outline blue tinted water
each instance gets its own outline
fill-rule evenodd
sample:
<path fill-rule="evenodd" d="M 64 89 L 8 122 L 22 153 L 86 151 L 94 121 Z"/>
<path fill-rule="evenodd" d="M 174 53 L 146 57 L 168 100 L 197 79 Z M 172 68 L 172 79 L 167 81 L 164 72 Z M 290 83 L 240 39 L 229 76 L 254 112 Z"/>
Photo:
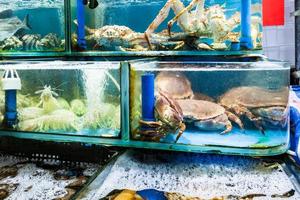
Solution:
<path fill-rule="evenodd" d="M 239 86 L 256 86 L 275 90 L 287 86 L 289 83 L 289 70 L 284 69 L 282 70 L 268 70 L 246 71 L 242 70 L 230 71 L 203 71 L 198 73 L 192 72 L 186 72 L 185 74 L 192 84 L 193 91 L 197 91 L 205 94 L 215 98 L 216 99 L 230 89 Z"/>
<path fill-rule="evenodd" d="M 120 105 L 120 92 L 118 88 L 120 84 L 120 74 L 119 63 L 115 62 L 109 62 L 103 63 L 99 62 L 63 62 L 59 61 L 53 62 L 48 62 L 22 62 L 6 66 L 17 68 L 18 73 L 22 83 L 22 88 L 18 93 L 24 95 L 19 101 L 18 113 L 20 113 L 30 107 L 40 108 L 39 103 L 42 95 L 36 92 L 43 90 L 44 86 L 51 86 L 51 90 L 58 95 L 53 94 L 53 98 L 63 99 L 64 103 L 64 108 L 72 112 L 77 115 L 71 123 L 78 126 L 79 131 L 75 131 L 74 128 L 70 128 L 70 122 L 66 122 L 63 126 L 55 127 L 56 122 L 48 121 L 47 115 L 52 116 L 52 112 L 41 115 L 46 116 L 46 120 L 42 119 L 41 123 L 43 127 L 39 126 L 40 116 L 33 117 L 33 128 L 26 129 L 18 128 L 18 131 L 54 133 L 58 134 L 97 137 L 118 137 L 120 134 L 120 109 L 116 107 Z M 80 100 L 84 104 L 81 109 L 82 115 L 70 108 L 74 99 Z M 111 118 L 117 122 L 113 125 L 103 122 L 106 118 Z M 21 118 L 21 114 L 19 116 L 20 123 L 28 124 L 28 117 Z M 101 126 L 94 127 L 90 124 L 84 122 L 91 122 L 102 123 Z M 96 112 L 102 108 L 101 112 Z M 45 124 L 49 123 L 50 127 Z M 0 73 L 3 72 L 1 68 Z M 101 113 L 101 119 L 99 116 Z"/>
<path fill-rule="evenodd" d="M 201 93 L 212 97 L 217 101 L 224 94 L 232 88 L 243 86 L 264 88 L 277 91 L 283 88 L 287 88 L 289 84 L 289 68 L 279 64 L 261 63 L 255 67 L 251 67 L 246 63 L 199 63 L 161 62 L 145 63 L 141 65 L 135 64 L 132 70 L 136 70 L 136 78 L 135 89 L 140 93 L 140 75 L 147 73 L 152 73 L 156 75 L 161 71 L 183 73 L 190 82 L 194 93 Z M 220 146 L 244 148 L 259 148 L 282 147 L 287 146 L 289 137 L 289 127 L 279 127 L 281 126 L 272 127 L 263 124 L 265 131 L 265 135 L 257 128 L 255 128 L 253 122 L 241 116 L 241 120 L 246 130 L 242 130 L 234 123 L 232 123 L 233 127 L 232 131 L 224 135 L 219 135 L 223 130 L 210 131 L 202 130 L 186 122 L 186 129 L 180 138 L 177 143 L 181 144 L 207 146 Z M 168 133 L 166 137 L 161 139 L 161 142 L 174 144 L 176 134 Z M 132 104 L 140 101 L 135 99 Z M 288 96 L 288 92 L 282 95 Z M 130 125 L 134 126 L 136 123 L 134 122 Z M 180 87 L 178 84 L 173 87 Z M 132 98 L 138 98 L 137 95 Z"/>
<path fill-rule="evenodd" d="M 64 15 L 59 9 L 53 8 L 39 8 L 35 9 L 27 9 L 17 10 L 13 12 L 13 15 L 18 17 L 19 18 L 23 21 L 23 20 L 28 13 L 29 17 L 29 25 L 33 28 L 30 30 L 25 30 L 26 35 L 27 34 L 39 34 L 43 37 L 49 33 L 54 33 L 58 35 L 60 37 L 64 37 Z"/>
<path fill-rule="evenodd" d="M 116 1 L 115 3 L 111 3 L 111 1 L 102 1 L 104 7 L 98 9 L 102 11 L 97 13 L 94 20 L 97 21 L 104 12 L 105 17 L 103 21 L 103 25 L 122 25 L 127 26 L 134 30 L 138 32 L 144 32 L 161 9 L 167 1 L 155 0 L 157 1 L 142 1 L 144 2 L 126 1 Z M 240 11 L 241 0 L 205 0 L 205 7 L 217 4 L 225 6 L 225 14 L 227 18 L 233 15 L 236 11 Z M 156 31 L 157 32 L 161 31 L 167 27 L 167 22 L 175 16 L 172 9 L 168 17 L 160 26 Z M 251 4 L 261 3 L 261 0 L 253 0 Z M 174 26 L 173 31 L 180 31 L 180 28 L 178 26 Z M 186 6 L 192 1 L 186 0 L 182 1 Z"/>
<path fill-rule="evenodd" d="M 198 145 L 224 146 L 231 147 L 242 147 L 246 148 L 253 147 L 274 147 L 284 145 L 286 145 L 288 141 L 288 136 L 286 130 L 269 130 L 271 129 L 266 130 L 264 136 L 260 131 L 253 129 L 246 129 L 243 133 L 238 127 L 233 127 L 232 131 L 225 135 L 220 135 L 220 131 L 202 131 L 198 129 L 190 129 L 186 130 L 180 138 L 177 143 L 181 144 Z M 163 142 L 174 143 L 176 135 L 174 134 L 169 134 L 167 137 L 161 140 Z"/>

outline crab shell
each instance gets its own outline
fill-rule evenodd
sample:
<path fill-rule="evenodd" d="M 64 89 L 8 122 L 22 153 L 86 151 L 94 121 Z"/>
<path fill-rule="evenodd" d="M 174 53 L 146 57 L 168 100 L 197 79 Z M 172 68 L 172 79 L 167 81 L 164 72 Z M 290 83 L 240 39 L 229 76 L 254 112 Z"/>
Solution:
<path fill-rule="evenodd" d="M 96 38 L 106 37 L 108 38 L 123 37 L 128 36 L 126 35 L 131 34 L 135 32 L 129 28 L 125 26 L 113 25 L 107 25 L 100 28 L 96 29 L 87 28 L 88 33 L 92 35 Z"/>
<path fill-rule="evenodd" d="M 137 50 L 143 50 L 145 49 L 141 46 L 144 42 L 146 44 L 143 34 L 135 32 L 131 29 L 125 26 L 113 25 L 107 25 L 97 29 L 91 29 L 86 27 L 87 32 L 91 34 L 86 37 L 87 41 L 92 43 L 96 42 L 97 46 L 102 49 L 107 50 L 120 50 L 123 48 L 137 48 Z"/>
<path fill-rule="evenodd" d="M 207 95 L 200 93 L 196 92 L 196 94 L 195 92 L 192 99 L 196 100 L 200 100 L 212 102 L 216 102 L 214 101 L 216 100 L 211 97 Z"/>
<path fill-rule="evenodd" d="M 280 90 L 270 90 L 258 87 L 238 87 L 230 90 L 223 95 L 220 99 L 220 104 L 226 108 L 231 109 L 236 106 L 240 107 L 244 107 L 250 110 L 253 114 L 262 117 L 266 121 L 273 123 L 275 125 L 281 121 L 284 123 L 287 117 L 286 110 L 288 102 L 288 98 L 289 94 L 288 87 Z"/>
<path fill-rule="evenodd" d="M 160 72 L 156 77 L 155 81 L 155 85 L 156 91 L 159 91 L 173 98 L 174 99 L 188 99 L 192 97 L 193 93 L 190 82 L 185 75 L 179 72 Z"/>
<path fill-rule="evenodd" d="M 279 106 L 286 107 L 288 102 L 288 93 L 289 93 L 287 88 L 280 90 L 274 90 L 274 91 L 258 87 L 238 87 L 230 90 L 223 95 L 220 99 L 220 103 L 225 106 L 227 107 L 231 107 L 233 105 L 240 105 L 251 109 L 252 108 L 270 107 L 275 106 Z"/>
<path fill-rule="evenodd" d="M 187 99 L 189 100 L 177 100 L 178 103 L 181 108 L 183 113 L 184 119 L 187 122 L 194 123 L 194 125 L 203 130 L 217 130 L 224 129 L 224 128 L 229 120 L 225 112 L 226 112 L 225 108 L 215 103 L 207 101 L 201 100 L 193 100 Z"/>

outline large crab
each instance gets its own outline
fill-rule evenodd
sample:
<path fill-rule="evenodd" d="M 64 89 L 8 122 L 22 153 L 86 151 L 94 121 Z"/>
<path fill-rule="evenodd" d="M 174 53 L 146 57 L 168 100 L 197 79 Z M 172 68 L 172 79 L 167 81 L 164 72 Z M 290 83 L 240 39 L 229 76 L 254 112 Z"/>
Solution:
<path fill-rule="evenodd" d="M 191 87 L 191 83 L 183 73 L 177 72 L 169 72 L 163 71 L 156 76 L 155 83 L 155 89 L 157 93 L 155 107 L 156 119 L 159 121 L 151 122 L 141 120 L 140 124 L 145 127 L 140 133 L 141 135 L 150 137 L 155 140 L 158 140 L 164 136 L 169 132 L 173 132 L 179 129 L 179 132 L 176 138 L 176 143 L 185 129 L 184 121 L 191 122 L 192 119 L 195 123 L 195 125 L 202 129 L 221 129 L 226 127 L 226 130 L 221 133 L 227 133 L 233 128 L 228 118 L 238 124 L 242 128 L 243 128 L 242 124 L 238 117 L 231 113 L 226 111 L 222 106 L 212 103 L 213 99 L 203 94 L 199 93 L 194 94 Z M 188 108 L 188 103 L 191 103 L 192 107 Z"/>
<path fill-rule="evenodd" d="M 255 126 L 259 129 L 264 133 L 263 122 L 265 125 L 278 126 L 285 126 L 287 118 L 288 90 L 289 89 L 285 88 L 280 90 L 271 90 L 258 87 L 249 87 L 245 86 L 231 89 L 227 92 L 220 98 L 219 103 L 229 111 L 231 111 L 240 117 L 244 115 L 251 121 L 253 121 Z"/>
<path fill-rule="evenodd" d="M 140 120 L 140 125 L 141 123 L 142 128 L 140 131 L 140 135 L 150 138 L 152 138 L 152 140 L 158 140 L 163 137 L 167 134 L 171 132 L 178 132 L 175 142 L 176 143 L 181 136 L 185 129 L 186 128 L 184 123 L 183 122 L 183 114 L 181 109 L 177 102 L 177 101 L 161 92 L 158 92 L 156 96 L 155 111 L 155 116 L 157 120 L 158 121 L 148 121 Z"/>
<path fill-rule="evenodd" d="M 195 93 L 193 92 L 191 83 L 188 79 L 184 74 L 180 72 L 166 71 L 162 71 L 156 76 L 155 83 L 155 89 L 167 95 L 177 101 L 183 112 L 184 120 L 185 122 L 189 122 L 193 121 L 195 125 L 201 129 L 205 129 L 218 130 L 226 128 L 227 129 L 221 133 L 226 133 L 231 131 L 232 127 L 230 120 L 236 122 L 243 130 L 243 125 L 239 118 L 231 112 L 227 111 L 221 106 L 215 103 L 213 98 L 201 93 Z"/>
<path fill-rule="evenodd" d="M 187 78 L 183 73 L 179 72 L 172 72 L 162 71 L 156 76 L 155 81 L 155 89 L 156 91 L 160 91 L 165 94 L 166 94 L 174 99 L 187 99 L 191 98 L 195 95 L 194 94 L 192 90 L 190 81 Z"/>
<path fill-rule="evenodd" d="M 243 128 L 242 122 L 237 116 L 230 112 L 225 110 L 225 108 L 215 103 L 209 101 L 185 99 L 186 100 L 177 100 L 178 103 L 183 113 L 184 121 L 188 123 L 193 123 L 197 127 L 202 130 L 217 130 L 226 129 L 220 133 L 223 134 L 230 132 L 232 129 L 232 123 L 229 121 L 232 121 L 239 125 L 242 130 Z"/>
<path fill-rule="evenodd" d="M 147 43 L 144 37 L 143 33 L 136 32 L 129 28 L 130 27 L 115 25 L 106 25 L 96 29 L 88 28 L 90 27 L 85 27 L 87 34 L 86 38 L 87 43 L 95 49 L 106 50 L 129 51 L 144 51 L 148 50 Z M 183 45 L 182 41 L 169 41 L 169 36 L 162 33 L 158 34 L 152 34 L 152 38 L 155 44 L 155 49 L 168 49 L 170 48 L 175 50 L 182 47 Z M 76 43 L 77 38 L 73 35 L 73 43 Z M 77 24 L 77 22 L 75 19 L 74 23 Z"/>
<path fill-rule="evenodd" d="M 189 99 L 202 100 L 214 102 L 215 100 L 205 94 L 197 92 L 193 92 L 192 88 L 191 83 L 187 77 L 182 73 L 177 71 L 162 71 L 156 76 L 155 83 L 155 89 L 164 93 L 176 100 L 185 99 Z"/>
<path fill-rule="evenodd" d="M 85 27 L 86 33 L 87 31 L 87 35 L 85 38 L 89 46 L 90 45 L 91 45 L 93 49 L 110 50 L 119 50 L 123 51 L 128 50 L 145 50 L 141 44 L 143 43 L 144 38 L 140 36 L 140 34 L 135 32 L 131 29 L 125 26 L 113 25 L 107 25 L 99 28 L 93 29 L 86 26 Z M 72 43 L 75 44 L 77 43 L 77 36 L 73 34 L 72 39 Z M 77 20 L 74 20 L 74 24 L 78 25 Z"/>
<path fill-rule="evenodd" d="M 148 27 L 145 33 L 145 37 L 151 49 L 150 36 L 167 17 L 168 17 L 170 9 L 174 10 L 175 16 L 173 19 L 168 22 L 168 32 L 171 37 L 171 28 L 176 21 L 180 27 L 186 34 L 190 36 L 203 37 L 207 37 L 208 35 L 212 35 L 214 40 L 213 48 L 218 49 L 224 48 L 224 42 L 226 35 L 232 31 L 240 22 L 240 13 L 236 12 L 230 19 L 226 19 L 223 8 L 219 5 L 215 5 L 211 7 L 206 10 L 204 8 L 204 0 L 193 0 L 186 8 L 180 0 L 168 0 L 164 6 L 160 11 L 156 17 Z M 195 10 L 191 10 L 195 7 Z"/>

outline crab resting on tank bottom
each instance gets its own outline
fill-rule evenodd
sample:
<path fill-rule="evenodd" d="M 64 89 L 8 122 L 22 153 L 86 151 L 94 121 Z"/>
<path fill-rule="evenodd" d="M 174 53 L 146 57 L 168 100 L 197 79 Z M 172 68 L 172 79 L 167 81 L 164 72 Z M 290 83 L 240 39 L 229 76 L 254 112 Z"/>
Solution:
<path fill-rule="evenodd" d="M 88 35 L 86 37 L 87 43 L 92 45 L 93 49 L 112 50 L 133 50 L 131 51 L 138 50 L 145 50 L 141 44 L 143 39 L 139 34 L 133 31 L 129 28 L 125 26 L 121 26 L 115 25 L 111 26 L 107 25 L 97 29 L 92 29 L 88 27 L 84 27 Z M 77 41 L 73 41 L 74 44 Z M 77 24 L 76 20 L 74 23 Z"/>
<path fill-rule="evenodd" d="M 234 88 L 225 93 L 220 99 L 219 103 L 226 108 L 226 110 L 230 111 L 234 113 L 240 117 L 245 116 L 254 123 L 254 125 L 264 133 L 263 125 L 268 126 L 282 127 L 286 126 L 287 121 L 288 111 L 287 107 L 288 103 L 288 88 L 284 88 L 279 90 L 270 90 L 258 87 L 248 87 L 240 87 Z"/>
<path fill-rule="evenodd" d="M 264 127 L 275 128 L 284 128 L 287 124 L 288 115 L 287 111 L 288 105 L 288 88 L 276 89 L 272 90 L 254 86 L 245 86 L 233 88 L 224 93 L 215 104 L 213 99 L 202 94 L 193 92 L 191 83 L 183 73 L 179 72 L 167 72 L 163 71 L 156 76 L 155 83 L 156 98 L 155 109 L 155 116 L 157 121 L 140 121 L 140 129 L 139 134 L 155 141 L 158 141 L 170 133 L 178 132 L 175 142 L 184 133 L 186 124 L 190 124 L 202 130 L 220 130 L 221 134 L 229 133 L 232 129 L 232 125 L 231 121 L 238 125 L 241 130 L 244 130 L 244 124 L 240 118 L 245 117 L 249 119 L 263 134 L 264 132 Z"/>
<path fill-rule="evenodd" d="M 182 32 L 175 33 L 173 32 L 171 37 L 165 30 L 159 33 L 152 33 L 148 35 L 143 33 L 133 31 L 130 27 L 115 25 L 106 25 L 99 28 L 93 29 L 85 26 L 85 28 L 87 35 L 85 38 L 87 42 L 87 46 L 93 50 L 116 51 L 139 51 L 158 50 L 156 51 L 165 50 L 194 50 L 192 49 L 209 51 L 214 50 L 223 50 L 227 48 L 227 47 L 223 41 L 232 39 L 229 36 L 232 32 L 227 31 L 225 35 L 220 36 L 222 41 L 218 43 L 210 44 L 203 42 L 202 36 L 208 37 L 212 37 L 213 35 L 211 31 L 204 34 L 200 37 L 197 33 L 180 33 Z M 73 33 L 72 38 L 72 44 L 76 49 L 77 43 L 77 35 Z M 149 42 L 151 39 L 151 44 L 149 47 Z M 77 24 L 76 19 L 73 23 Z M 236 16 L 232 18 L 236 20 Z"/>
<path fill-rule="evenodd" d="M 195 126 L 202 130 L 225 130 L 220 133 L 222 134 L 229 133 L 232 129 L 232 125 L 229 120 L 233 121 L 238 124 L 241 129 L 244 129 L 243 125 L 239 118 L 231 112 L 227 111 L 221 106 L 215 103 L 207 101 L 201 100 L 177 100 L 178 103 L 182 110 L 183 114 L 184 121 L 187 123 L 191 123 Z"/>
<path fill-rule="evenodd" d="M 107 25 L 102 27 L 94 29 L 88 27 L 84 27 L 88 35 L 85 37 L 88 46 L 95 50 L 116 51 L 147 51 L 148 49 L 147 42 L 144 37 L 143 33 L 136 32 L 129 28 L 125 26 L 113 25 Z M 152 36 L 153 42 L 155 47 L 156 45 L 156 50 L 174 50 L 182 48 L 184 42 L 180 40 L 178 41 L 169 41 L 169 36 L 162 33 L 163 34 L 153 34 Z M 77 46 L 77 35 L 73 34 L 72 37 L 72 42 L 73 46 Z M 74 23 L 77 25 L 77 21 L 75 19 Z"/>
<path fill-rule="evenodd" d="M 186 126 L 183 122 L 183 114 L 181 109 L 176 100 L 160 92 L 156 95 L 155 112 L 155 116 L 158 121 L 148 121 L 140 120 L 140 124 L 142 127 L 139 132 L 140 135 L 145 137 L 145 139 L 150 139 L 156 141 L 158 141 L 169 133 L 173 133 L 178 131 L 175 141 L 175 144 L 181 136 L 185 130 Z"/>

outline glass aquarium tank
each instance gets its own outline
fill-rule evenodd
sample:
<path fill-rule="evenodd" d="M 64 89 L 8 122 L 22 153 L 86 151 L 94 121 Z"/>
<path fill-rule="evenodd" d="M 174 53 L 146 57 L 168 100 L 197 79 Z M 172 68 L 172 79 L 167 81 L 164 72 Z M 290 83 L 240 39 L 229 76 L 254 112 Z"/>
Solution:
<path fill-rule="evenodd" d="M 150 143 L 166 144 L 187 150 L 203 148 L 204 151 L 214 151 L 229 152 L 239 154 L 250 154 L 254 155 L 261 150 L 267 150 L 265 154 L 273 155 L 285 152 L 288 148 L 289 136 L 289 114 L 288 110 L 289 82 L 290 67 L 287 63 L 265 61 L 257 62 L 226 62 L 222 63 L 212 62 L 188 62 L 144 61 L 142 62 L 132 62 L 130 68 L 130 119 L 131 139 Z"/>
<path fill-rule="evenodd" d="M 60 52 L 65 50 L 65 9 L 63 0 L 53 0 L 49 1 L 37 0 L 28 0 L 24 1 L 14 0 L 0 0 L 0 53 L 13 52 L 22 52 L 20 53 L 29 52 Z"/>
<path fill-rule="evenodd" d="M 121 119 L 120 96 L 120 64 L 117 62 L 89 62 L 63 61 L 21 62 L 0 63 L 1 76 L 1 88 L 0 92 L 1 98 L 1 114 L 2 130 L 16 131 L 36 133 L 52 133 L 69 135 L 117 138 L 120 134 Z M 21 84 L 21 89 L 17 91 L 16 97 L 17 117 L 16 123 L 9 127 L 6 118 L 9 107 L 11 100 L 7 90 L 8 86 L 7 79 L 10 75 L 6 76 L 8 70 L 15 70 L 19 77 Z"/>
<path fill-rule="evenodd" d="M 197 1 L 185 0 L 148 0 L 144 1 L 136 0 L 118 0 L 114 1 L 104 0 L 93 0 L 89 1 L 71 0 L 71 30 L 72 34 L 71 41 L 73 51 L 108 51 L 131 52 L 143 52 L 170 51 L 185 52 L 183 51 L 205 52 L 208 54 L 225 54 L 225 52 L 230 52 L 237 53 L 243 50 L 261 50 L 262 46 L 262 17 L 261 0 L 201 0 Z"/>

